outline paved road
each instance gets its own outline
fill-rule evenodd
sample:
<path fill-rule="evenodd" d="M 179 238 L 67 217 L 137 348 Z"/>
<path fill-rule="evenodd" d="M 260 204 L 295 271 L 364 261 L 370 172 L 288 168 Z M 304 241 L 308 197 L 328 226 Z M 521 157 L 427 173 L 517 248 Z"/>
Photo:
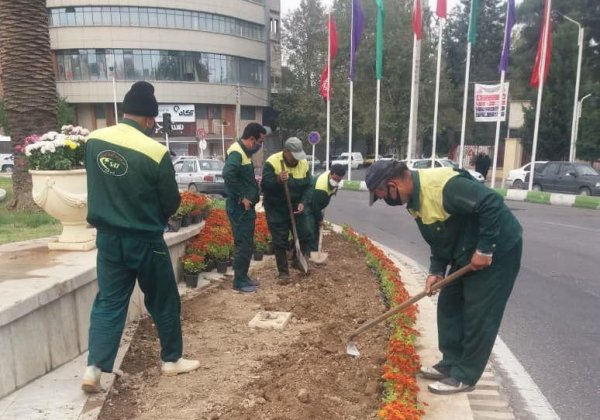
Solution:
<path fill-rule="evenodd" d="M 597 419 L 600 412 L 600 273 L 600 211 L 518 202 L 507 202 L 524 227 L 524 254 L 521 271 L 508 305 L 501 329 L 500 336 L 525 368 L 562 419 Z M 412 258 L 427 268 L 429 259 L 429 249 L 421 238 L 414 222 L 404 209 L 393 208 L 378 203 L 369 209 L 367 194 L 363 192 L 340 191 L 327 211 L 327 219 L 339 224 L 348 223 L 358 231 Z"/>

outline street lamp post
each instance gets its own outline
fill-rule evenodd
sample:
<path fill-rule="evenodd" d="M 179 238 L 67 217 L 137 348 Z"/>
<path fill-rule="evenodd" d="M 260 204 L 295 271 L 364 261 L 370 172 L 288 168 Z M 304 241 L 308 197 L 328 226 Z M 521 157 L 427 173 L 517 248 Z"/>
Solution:
<path fill-rule="evenodd" d="M 580 23 L 569 17 L 557 11 L 553 11 L 558 15 L 578 26 L 578 58 L 577 65 L 576 82 L 574 96 L 573 114 L 572 118 L 571 137 L 569 160 L 572 163 L 575 159 L 575 144 L 577 136 L 578 118 L 578 104 L 582 59 L 584 39 L 584 29 Z"/>
<path fill-rule="evenodd" d="M 573 157 L 572 161 L 575 159 L 576 155 L 576 146 L 579 128 L 579 120 L 581 116 L 581 112 L 583 103 L 585 99 L 589 98 L 593 94 L 587 94 L 578 101 L 577 110 L 577 115 L 575 127 L 574 140 L 571 146 L 571 153 Z"/>

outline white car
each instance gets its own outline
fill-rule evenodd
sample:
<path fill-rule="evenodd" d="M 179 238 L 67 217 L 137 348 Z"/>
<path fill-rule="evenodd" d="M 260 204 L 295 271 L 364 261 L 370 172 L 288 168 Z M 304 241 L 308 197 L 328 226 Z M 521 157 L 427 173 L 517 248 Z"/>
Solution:
<path fill-rule="evenodd" d="M 363 166 L 364 162 L 362 154 L 359 152 L 352 152 L 351 160 L 350 165 L 352 169 L 357 169 Z M 344 152 L 339 155 L 336 159 L 332 161 L 332 165 L 339 164 L 344 166 L 348 166 L 349 152 Z"/>
<path fill-rule="evenodd" d="M 520 189 L 525 186 L 526 178 L 527 174 L 530 172 L 531 162 L 519 168 L 514 169 L 509 171 L 508 175 L 506 179 L 506 185 L 510 188 Z M 540 165 L 547 163 L 547 161 L 536 161 L 535 163 L 536 169 Z"/>
<path fill-rule="evenodd" d="M 173 164 L 177 183 L 180 189 L 209 194 L 219 194 L 225 197 L 225 191 L 224 180 L 222 174 L 224 164 L 221 160 L 201 159 L 194 157 L 182 156 L 175 160 Z"/>
<path fill-rule="evenodd" d="M 14 166 L 14 160 L 12 155 L 10 154 L 0 154 L 0 172 L 4 172 L 9 173 L 13 172 Z"/>
<path fill-rule="evenodd" d="M 423 169 L 431 167 L 431 159 L 417 159 L 406 162 L 409 169 Z M 435 167 L 450 167 L 457 168 L 460 166 L 455 162 L 446 158 L 439 158 L 435 160 Z M 482 183 L 486 181 L 484 178 L 479 172 L 469 169 L 467 169 L 471 176 L 478 181 Z"/>

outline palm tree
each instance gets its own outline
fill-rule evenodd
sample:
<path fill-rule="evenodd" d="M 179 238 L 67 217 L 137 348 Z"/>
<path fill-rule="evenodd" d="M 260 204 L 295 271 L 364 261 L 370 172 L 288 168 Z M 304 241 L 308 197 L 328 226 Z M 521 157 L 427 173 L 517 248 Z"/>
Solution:
<path fill-rule="evenodd" d="M 35 133 L 42 133 L 56 128 L 57 120 L 57 97 L 55 77 L 51 55 L 48 25 L 48 14 L 45 0 L 0 0 L 0 66 L 6 116 L 8 125 L 11 129 L 12 149 L 21 144 L 26 136 Z M 15 167 L 12 176 L 14 197 L 8 208 L 14 209 L 37 208 L 31 197 L 31 178 L 24 166 L 23 154 L 15 153 Z"/>

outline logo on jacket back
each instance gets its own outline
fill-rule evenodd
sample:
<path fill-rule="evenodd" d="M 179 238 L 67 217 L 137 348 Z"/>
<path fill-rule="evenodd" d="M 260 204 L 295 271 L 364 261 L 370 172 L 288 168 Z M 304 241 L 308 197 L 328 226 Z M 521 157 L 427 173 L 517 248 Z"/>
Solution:
<path fill-rule="evenodd" d="M 109 175 L 116 176 L 121 176 L 125 175 L 128 169 L 128 164 L 125 158 L 117 152 L 109 150 L 101 151 L 97 156 L 97 163 L 102 172 Z"/>

